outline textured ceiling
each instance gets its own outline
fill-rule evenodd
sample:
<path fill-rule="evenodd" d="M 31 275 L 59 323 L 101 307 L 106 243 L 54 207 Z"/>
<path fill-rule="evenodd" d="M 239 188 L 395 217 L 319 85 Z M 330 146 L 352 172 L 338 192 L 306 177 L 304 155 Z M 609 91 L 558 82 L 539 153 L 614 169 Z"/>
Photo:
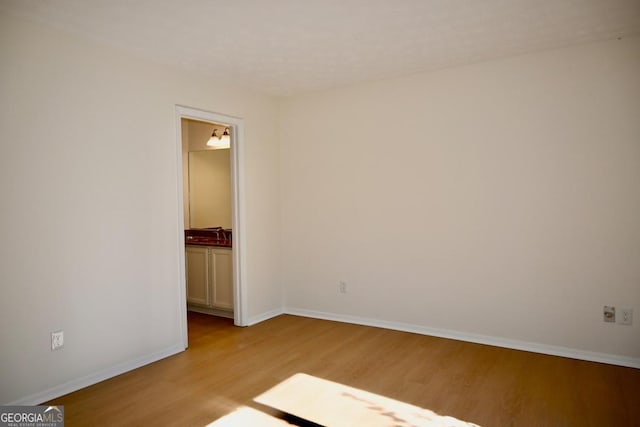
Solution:
<path fill-rule="evenodd" d="M 278 95 L 287 95 L 342 86 L 354 83 L 411 74 L 546 49 L 640 33 L 640 0 L 180 0 L 0 0 L 0 9 L 102 42 L 153 60 L 201 71 L 217 78 L 234 81 L 257 90 Z"/>

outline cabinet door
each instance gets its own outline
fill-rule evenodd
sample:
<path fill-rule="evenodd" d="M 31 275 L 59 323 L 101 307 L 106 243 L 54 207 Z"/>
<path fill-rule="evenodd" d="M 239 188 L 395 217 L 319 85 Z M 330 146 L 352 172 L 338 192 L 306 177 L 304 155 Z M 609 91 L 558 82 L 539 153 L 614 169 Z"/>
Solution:
<path fill-rule="evenodd" d="M 209 261 L 207 248 L 186 246 L 186 271 L 187 293 L 187 302 L 193 304 L 206 306 L 210 305 L 209 278 Z"/>
<path fill-rule="evenodd" d="M 231 310 L 233 309 L 233 294 L 232 251 L 229 249 L 211 248 L 209 261 L 212 287 L 212 294 L 211 305 L 216 308 Z"/>

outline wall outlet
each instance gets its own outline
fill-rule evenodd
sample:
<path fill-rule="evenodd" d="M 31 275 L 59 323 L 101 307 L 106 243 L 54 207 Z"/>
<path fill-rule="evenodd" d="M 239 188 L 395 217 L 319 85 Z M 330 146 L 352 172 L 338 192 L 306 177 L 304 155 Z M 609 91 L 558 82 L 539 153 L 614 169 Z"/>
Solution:
<path fill-rule="evenodd" d="M 347 284 L 345 281 L 341 281 L 339 282 L 339 286 L 338 288 L 340 293 L 347 293 Z"/>
<path fill-rule="evenodd" d="M 633 317 L 633 310 L 629 308 L 622 308 L 624 309 L 620 309 L 618 320 L 619 324 L 624 325 L 632 325 Z"/>
<path fill-rule="evenodd" d="M 57 350 L 63 347 L 64 343 L 64 333 L 61 329 L 61 331 L 52 332 L 51 335 L 51 350 Z"/>
<path fill-rule="evenodd" d="M 604 322 L 610 322 L 615 323 L 616 319 L 616 316 L 615 307 L 611 306 L 604 306 L 603 313 L 603 318 Z"/>

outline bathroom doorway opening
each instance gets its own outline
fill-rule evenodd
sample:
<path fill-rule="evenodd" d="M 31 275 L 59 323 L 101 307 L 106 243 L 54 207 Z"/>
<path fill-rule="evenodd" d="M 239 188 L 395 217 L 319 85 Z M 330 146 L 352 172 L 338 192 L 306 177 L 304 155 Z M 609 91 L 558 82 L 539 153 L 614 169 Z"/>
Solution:
<path fill-rule="evenodd" d="M 245 271 L 246 267 L 243 254 L 244 242 L 244 214 L 242 201 L 244 192 L 243 181 L 243 161 L 242 154 L 243 150 L 244 126 L 242 118 L 207 111 L 194 108 L 176 105 L 176 146 L 178 173 L 178 179 L 179 228 L 178 233 L 180 277 L 178 301 L 182 336 L 185 349 L 188 347 L 187 293 L 185 247 L 185 227 L 189 227 L 191 214 L 188 204 L 188 189 L 185 184 L 185 175 L 188 171 L 188 149 L 183 142 L 183 123 L 190 120 L 213 125 L 222 125 L 229 130 L 230 146 L 229 150 L 230 164 L 231 220 L 232 239 L 233 243 L 231 267 L 232 271 L 233 315 L 234 324 L 238 326 L 246 326 L 246 290 L 244 286 Z"/>

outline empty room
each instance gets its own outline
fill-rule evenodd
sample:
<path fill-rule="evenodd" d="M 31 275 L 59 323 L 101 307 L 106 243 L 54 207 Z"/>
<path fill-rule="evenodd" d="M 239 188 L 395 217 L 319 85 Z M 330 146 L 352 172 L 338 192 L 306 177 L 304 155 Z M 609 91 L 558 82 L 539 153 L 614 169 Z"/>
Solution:
<path fill-rule="evenodd" d="M 574 426 L 637 425 L 640 415 L 640 1 L 634 0 L 401 0 L 300 1 L 0 0 L 0 169 L 1 179 L 0 248 L 0 424 L 27 418 L 26 412 L 60 416 L 67 425 L 360 426 Z"/>

